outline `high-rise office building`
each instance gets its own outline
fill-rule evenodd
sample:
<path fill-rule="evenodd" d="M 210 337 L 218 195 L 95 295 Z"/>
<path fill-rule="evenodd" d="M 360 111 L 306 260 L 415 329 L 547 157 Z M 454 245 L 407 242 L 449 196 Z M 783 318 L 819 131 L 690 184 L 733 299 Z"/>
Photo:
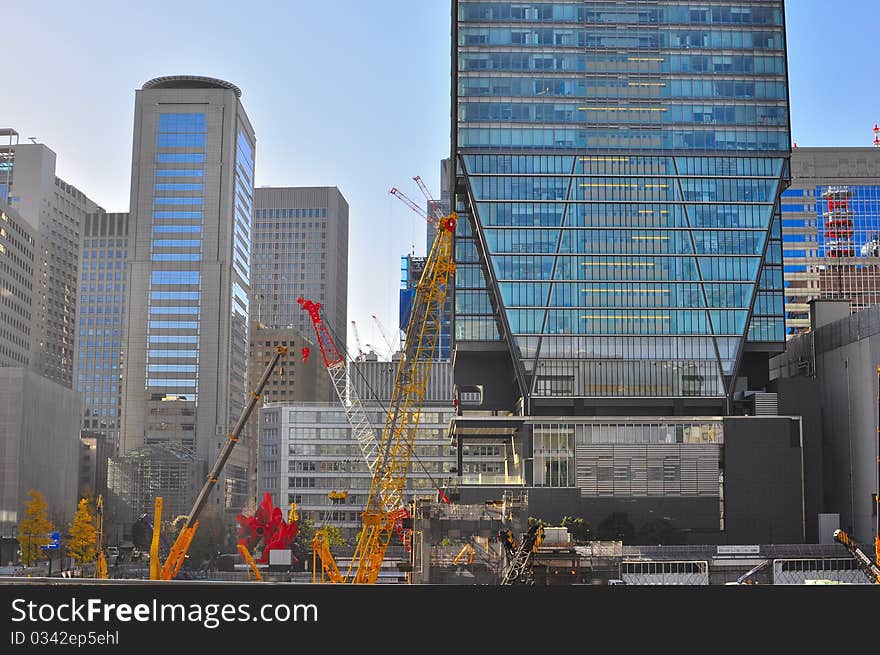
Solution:
<path fill-rule="evenodd" d="M 322 304 L 322 317 L 340 348 L 345 348 L 347 329 L 347 297 L 349 210 L 348 204 L 337 187 L 261 187 L 255 190 L 255 225 L 253 245 L 253 260 L 252 303 L 256 319 L 268 327 L 291 327 L 302 335 L 314 334 L 309 314 L 301 309 L 296 300 L 301 296 Z"/>
<path fill-rule="evenodd" d="M 39 242 L 34 293 L 31 366 L 42 376 L 68 387 L 73 388 L 73 371 L 76 341 L 76 322 L 80 237 L 81 226 L 87 214 L 98 211 L 99 207 L 81 191 L 55 175 L 56 153 L 44 145 L 36 143 L 19 144 L 15 130 L 6 129 L 0 132 L 9 142 L 0 147 L 0 195 L 7 193 L 9 205 L 37 231 Z"/>
<path fill-rule="evenodd" d="M 180 447 L 194 452 L 194 461 L 207 472 L 247 400 L 248 378 L 250 268 L 255 135 L 240 100 L 241 89 L 223 80 L 194 76 L 171 76 L 150 80 L 136 93 L 132 169 L 128 262 L 129 301 L 127 305 L 120 456 L 143 446 Z M 247 499 L 248 436 L 246 432 L 225 466 L 209 505 L 217 509 L 239 511 Z"/>
<path fill-rule="evenodd" d="M 587 3 L 561 1 L 541 3 L 477 2 L 453 1 L 452 151 L 455 170 L 453 201 L 457 212 L 454 341 L 455 379 L 461 405 L 453 432 L 461 444 L 494 434 L 512 464 L 498 482 L 537 488 L 560 487 L 575 493 L 572 506 L 606 494 L 648 516 L 670 497 L 694 501 L 667 514 L 701 529 L 724 526 L 722 451 L 733 429 L 726 423 L 743 391 L 760 390 L 768 383 L 768 358 L 784 348 L 779 194 L 788 185 L 790 144 L 783 0 L 702 4 L 686 1 Z M 692 423 L 675 417 L 714 417 Z M 649 422 L 614 417 L 653 417 Z M 530 493 L 530 503 L 546 496 Z"/>
<path fill-rule="evenodd" d="M 33 329 L 33 294 L 37 252 L 36 231 L 14 210 L 0 199 L 0 366 L 15 366 L 28 367 L 31 362 L 31 333 Z"/>
<path fill-rule="evenodd" d="M 811 330 L 810 301 L 815 300 L 849 300 L 853 313 L 880 303 L 880 148 L 858 147 L 802 147 L 793 149 L 791 160 L 792 186 L 784 192 L 782 204 L 786 325 L 788 337 Z"/>
<path fill-rule="evenodd" d="M 129 214 L 97 212 L 86 216 L 83 222 L 80 255 L 81 266 L 77 323 L 78 329 L 75 369 L 75 389 L 81 393 L 83 401 L 82 430 L 91 435 L 100 434 L 116 446 L 119 434 L 122 397 L 122 379 L 128 285 Z"/>

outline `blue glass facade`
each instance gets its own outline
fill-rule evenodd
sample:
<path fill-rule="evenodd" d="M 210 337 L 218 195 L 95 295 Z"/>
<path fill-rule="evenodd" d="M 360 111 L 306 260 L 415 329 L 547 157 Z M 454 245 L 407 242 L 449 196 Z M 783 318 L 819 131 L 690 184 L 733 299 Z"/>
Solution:
<path fill-rule="evenodd" d="M 207 127 L 204 113 L 164 113 L 159 115 L 156 136 L 156 158 L 154 170 L 151 260 L 153 264 L 149 287 L 147 336 L 148 340 L 146 379 L 147 394 L 154 397 L 176 398 L 193 408 L 185 413 L 193 418 L 176 426 L 191 434 L 179 440 L 184 447 L 195 448 L 195 409 L 198 405 L 199 381 L 198 369 L 201 296 L 201 275 L 203 211 L 192 209 L 204 204 L 204 163 L 196 167 L 197 160 L 205 162 L 206 150 L 205 138 Z M 184 162 L 187 168 L 178 168 Z M 174 183 L 166 182 L 173 177 Z"/>
<path fill-rule="evenodd" d="M 82 228 L 80 294 L 78 306 L 78 344 L 75 371 L 75 389 L 82 395 L 83 407 L 82 429 L 86 431 L 96 432 L 115 438 L 120 427 L 123 357 L 129 282 L 127 272 L 129 240 L 129 218 L 127 214 L 88 214 Z"/>
<path fill-rule="evenodd" d="M 816 299 L 847 299 L 854 313 L 880 302 L 880 185 L 851 184 L 848 180 L 833 184 L 809 184 L 806 178 L 802 184 L 783 192 L 782 203 L 785 290 L 786 302 L 786 330 L 788 335 L 794 335 L 810 329 L 809 301 Z M 841 158 L 856 158 L 844 150 L 835 154 L 835 163 Z M 870 176 L 866 170 L 860 177 Z"/>
<path fill-rule="evenodd" d="M 510 351 L 520 393 L 524 398 L 631 397 L 724 397 L 730 393 L 745 350 L 775 349 L 784 339 L 779 193 L 787 186 L 790 145 L 782 1 L 749 3 L 631 2 L 457 2 L 454 96 L 458 226 L 456 245 L 455 340 L 460 349 L 477 351 L 500 340 Z"/>

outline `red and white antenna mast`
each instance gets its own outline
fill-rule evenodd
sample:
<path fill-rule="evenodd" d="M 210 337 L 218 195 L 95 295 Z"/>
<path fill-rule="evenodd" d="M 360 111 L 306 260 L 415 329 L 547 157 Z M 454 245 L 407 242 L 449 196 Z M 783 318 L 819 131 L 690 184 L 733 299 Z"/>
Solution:
<path fill-rule="evenodd" d="M 880 126 L 876 122 L 873 131 L 875 137 L 873 143 L 874 147 L 880 148 Z"/>

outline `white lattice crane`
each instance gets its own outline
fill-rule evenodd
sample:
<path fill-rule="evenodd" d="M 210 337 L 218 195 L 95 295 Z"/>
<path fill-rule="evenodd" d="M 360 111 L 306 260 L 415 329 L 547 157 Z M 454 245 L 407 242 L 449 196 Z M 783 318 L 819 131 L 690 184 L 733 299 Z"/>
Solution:
<path fill-rule="evenodd" d="M 352 320 L 351 323 L 353 331 L 355 342 L 358 352 L 356 357 L 356 361 L 361 362 L 365 361 L 366 357 L 366 353 L 363 350 L 357 325 L 355 320 Z"/>
<path fill-rule="evenodd" d="M 383 325 L 375 314 L 371 316 L 379 331 L 392 356 L 397 350 L 397 348 L 392 342 L 385 330 Z"/>

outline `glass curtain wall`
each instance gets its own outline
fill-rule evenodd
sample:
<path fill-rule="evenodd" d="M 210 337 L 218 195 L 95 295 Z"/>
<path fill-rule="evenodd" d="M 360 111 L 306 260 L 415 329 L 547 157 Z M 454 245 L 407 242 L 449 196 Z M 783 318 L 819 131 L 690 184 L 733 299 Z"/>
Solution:
<path fill-rule="evenodd" d="M 768 1 L 749 4 L 721 2 L 712 7 L 688 2 L 543 3 L 459 2 L 457 32 L 457 173 L 466 184 L 455 205 L 462 215 L 457 235 L 456 340 L 493 342 L 505 334 L 530 397 L 725 396 L 747 341 L 776 342 L 784 340 L 779 195 L 788 180 L 789 131 L 782 2 Z"/>

